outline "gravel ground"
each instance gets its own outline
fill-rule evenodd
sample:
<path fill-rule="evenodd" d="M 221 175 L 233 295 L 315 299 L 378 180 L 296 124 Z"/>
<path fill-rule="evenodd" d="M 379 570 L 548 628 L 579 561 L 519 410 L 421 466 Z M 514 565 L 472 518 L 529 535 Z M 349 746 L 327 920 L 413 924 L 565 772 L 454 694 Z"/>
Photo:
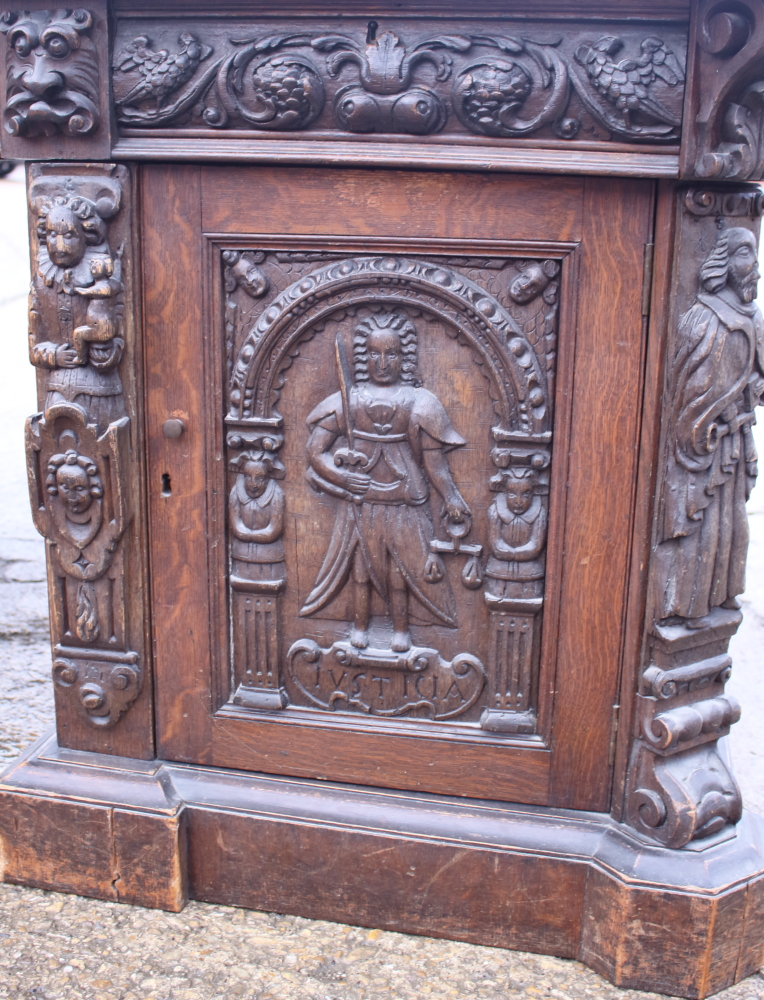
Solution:
<path fill-rule="evenodd" d="M 624 1000 L 659 996 L 615 988 L 578 962 L 193 902 L 180 915 L 31 889 L 0 885 L 0 1000 L 224 1000 L 241 997 L 304 1000 L 406 1000 L 424 995 L 437 1000 L 465 997 L 540 1000 Z M 0 768 L 52 725 L 53 713 L 44 576 L 44 548 L 31 523 L 27 505 L 22 436 L 23 417 L 34 410 L 34 376 L 26 359 L 24 302 L 28 273 L 22 237 L 25 232 L 23 178 L 20 171 L 0 183 L 0 327 L 3 331 L 3 364 L 0 368 L 0 531 Z M 735 673 L 730 687 L 747 709 L 731 738 L 732 754 L 747 805 L 764 814 L 764 754 L 759 731 L 764 712 L 764 694 L 758 678 L 764 639 L 764 487 L 760 487 L 751 507 L 752 547 L 744 625 L 734 642 Z M 764 1000 L 764 979 L 759 974 L 718 995 L 725 1000 Z"/>
<path fill-rule="evenodd" d="M 330 923 L 191 902 L 180 915 L 39 891 L 0 885 L 0 998 L 16 1000 L 226 1000 L 242 997 L 265 1000 L 412 1000 L 422 995 L 438 1000 L 457 998 L 548 1000 L 625 1000 L 660 996 L 614 988 L 578 962 Z M 722 1000 L 763 1000 L 764 980 L 757 975 L 718 995 Z"/>

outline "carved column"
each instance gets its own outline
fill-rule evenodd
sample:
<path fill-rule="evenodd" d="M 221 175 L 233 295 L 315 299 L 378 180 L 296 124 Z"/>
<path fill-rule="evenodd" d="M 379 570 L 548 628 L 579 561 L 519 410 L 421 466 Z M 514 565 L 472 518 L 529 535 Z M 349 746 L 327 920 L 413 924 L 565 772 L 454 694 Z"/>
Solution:
<path fill-rule="evenodd" d="M 29 200 L 32 228 L 32 279 L 29 303 L 29 358 L 38 371 L 39 411 L 27 421 L 27 451 L 30 495 L 35 525 L 47 542 L 51 630 L 59 742 L 68 747 L 140 757 L 153 757 L 146 638 L 145 534 L 143 529 L 141 443 L 136 380 L 138 346 L 134 327 L 131 178 L 127 167 L 107 165 L 50 164 L 30 167 Z"/>
<path fill-rule="evenodd" d="M 544 595 L 545 555 L 547 531 L 551 432 L 520 435 L 494 427 L 493 435 L 497 445 L 491 454 L 498 471 L 491 481 L 491 488 L 502 492 L 489 509 L 489 556 L 484 597 L 490 612 L 489 663 L 490 704 L 481 717 L 481 726 L 489 731 L 528 734 L 536 731 L 535 691 L 534 686 L 539 656 Z M 522 522 L 511 514 L 525 514 Z"/>
<path fill-rule="evenodd" d="M 679 192 L 674 274 L 675 292 L 669 330 L 659 490 L 650 575 L 645 667 L 640 682 L 627 802 L 627 822 L 643 837 L 667 847 L 703 846 L 731 836 L 743 810 L 739 791 L 718 741 L 740 717 L 740 706 L 724 689 L 732 667 L 726 648 L 742 619 L 737 598 L 743 591 L 748 534 L 745 505 L 758 471 L 751 429 L 764 388 L 764 321 L 755 300 L 758 279 L 757 242 L 763 200 L 758 188 L 694 187 Z"/>
<path fill-rule="evenodd" d="M 234 703 L 243 707 L 277 710 L 286 706 L 287 698 L 281 676 L 280 626 L 280 600 L 286 584 L 286 566 L 282 538 L 285 508 L 284 494 L 277 481 L 284 478 L 284 469 L 276 454 L 283 442 L 283 435 L 268 427 L 258 427 L 256 421 L 249 425 L 239 422 L 229 433 L 227 442 L 231 453 L 230 470 L 235 477 L 229 499 L 231 617 L 233 621 Z"/>

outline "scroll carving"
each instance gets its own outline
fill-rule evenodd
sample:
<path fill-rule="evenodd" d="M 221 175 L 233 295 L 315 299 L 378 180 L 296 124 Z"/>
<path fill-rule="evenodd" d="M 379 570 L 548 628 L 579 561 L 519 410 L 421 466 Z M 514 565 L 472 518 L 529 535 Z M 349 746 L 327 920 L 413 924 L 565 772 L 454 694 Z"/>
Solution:
<path fill-rule="evenodd" d="M 57 135 L 85 136 L 94 132 L 99 126 L 99 89 L 102 85 L 99 74 L 98 54 L 90 36 L 94 16 L 87 9 L 79 8 L 74 10 L 6 11 L 0 14 L 0 30 L 6 37 L 7 46 L 6 61 L 6 104 L 3 112 L 6 130 L 10 135 L 28 138 Z"/>
<path fill-rule="evenodd" d="M 764 77 L 747 86 L 736 100 L 727 105 L 722 118 L 720 133 L 721 140 L 715 149 L 703 153 L 695 167 L 698 177 L 760 180 L 764 175 Z"/>
<path fill-rule="evenodd" d="M 713 179 L 758 180 L 764 176 L 764 61 L 762 57 L 764 4 L 759 0 L 742 0 L 738 3 L 723 5 L 704 0 L 698 6 L 695 25 L 696 75 L 704 83 L 699 88 L 683 138 L 682 175 Z"/>
<path fill-rule="evenodd" d="M 53 640 L 57 650 L 53 673 L 57 688 L 91 724 L 104 728 L 114 725 L 141 691 L 142 677 L 138 654 L 129 650 L 126 611 L 124 536 L 133 516 L 129 484 L 130 428 L 119 369 L 125 347 L 122 245 L 115 250 L 109 241 L 108 225 L 121 209 L 125 171 L 120 168 L 104 174 L 58 175 L 39 172 L 30 185 L 29 203 L 36 220 L 37 253 L 30 295 L 29 324 L 30 361 L 40 370 L 44 409 L 27 421 L 27 448 L 30 494 L 35 525 L 48 543 Z"/>
<path fill-rule="evenodd" d="M 544 41 L 490 34 L 446 34 L 418 39 L 404 38 L 370 20 L 365 35 L 279 32 L 222 39 L 217 35 L 206 44 L 190 31 L 180 36 L 178 53 L 154 49 L 148 35 L 139 35 L 121 49 L 114 66 L 117 110 L 122 124 L 145 127 L 169 124 L 231 129 L 246 128 L 291 132 L 315 127 L 343 132 L 430 135 L 443 131 L 454 116 L 467 133 L 502 138 L 523 138 L 546 130 L 550 138 L 575 139 L 583 129 L 599 138 L 643 142 L 676 142 L 679 134 L 684 76 L 680 52 L 655 34 L 639 39 L 610 35 L 569 45 L 559 37 Z"/>
<path fill-rule="evenodd" d="M 748 536 L 745 504 L 757 476 L 757 460 L 751 429 L 764 389 L 764 319 L 755 302 L 759 277 L 756 234 L 738 221 L 752 222 L 761 212 L 760 195 L 754 191 L 729 192 L 692 190 L 684 197 L 687 216 L 701 219 L 726 208 L 732 219 L 727 228 L 722 213 L 702 224 L 713 241 L 697 273 L 697 290 L 693 304 L 678 320 L 670 372 L 670 404 L 665 451 L 665 469 L 652 574 L 656 611 L 650 642 L 651 656 L 639 697 L 639 735 L 633 751 L 628 818 L 641 834 L 669 848 L 728 834 L 742 813 L 739 791 L 715 744 L 740 717 L 740 706 L 723 689 L 730 672 L 727 644 L 741 620 L 737 596 L 743 592 Z"/>
<path fill-rule="evenodd" d="M 125 654 L 104 652 L 93 656 L 87 651 L 56 646 L 53 667 L 54 683 L 58 689 L 66 692 L 73 691 L 77 704 L 86 714 L 91 724 L 104 729 L 114 726 L 135 700 L 142 688 L 142 676 L 136 653 L 130 652 Z"/>
<path fill-rule="evenodd" d="M 533 734 L 542 616 L 551 435 L 551 399 L 556 337 L 556 261 L 463 261 L 457 271 L 448 258 L 359 257 L 294 252 L 224 251 L 227 340 L 233 343 L 227 442 L 232 479 L 228 504 L 231 612 L 233 624 L 234 705 L 274 711 L 294 705 L 392 718 L 455 719 L 467 715 L 495 733 Z M 462 434 L 437 386 L 422 371 L 422 352 L 435 350 L 435 328 L 471 351 L 494 413 L 481 437 Z M 279 406 L 293 366 L 314 337 L 326 343 L 323 394 L 300 398 L 299 419 Z M 297 476 L 315 492 L 309 505 L 326 511 L 325 533 L 304 539 L 300 566 L 289 568 L 290 530 L 303 516 L 289 510 Z M 464 447 L 482 450 L 488 475 L 478 495 L 480 528 L 455 475 L 458 454 Z M 231 265 L 257 270 L 262 301 L 234 282 Z M 481 274 L 517 311 L 517 319 L 467 274 Z M 240 308 L 252 308 L 252 328 L 228 320 Z M 478 614 L 486 620 L 477 647 L 459 636 L 474 634 Z M 300 426 L 306 427 L 303 446 L 293 441 Z M 316 550 L 312 570 L 305 553 Z"/>

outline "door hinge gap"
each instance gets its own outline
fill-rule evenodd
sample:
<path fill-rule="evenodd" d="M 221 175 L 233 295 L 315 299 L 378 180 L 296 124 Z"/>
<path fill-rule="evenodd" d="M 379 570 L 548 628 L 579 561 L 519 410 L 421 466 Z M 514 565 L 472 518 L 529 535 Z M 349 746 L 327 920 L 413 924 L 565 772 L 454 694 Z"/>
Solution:
<path fill-rule="evenodd" d="M 643 272 L 642 309 L 641 308 L 642 316 L 648 316 L 650 311 L 650 305 L 653 277 L 654 247 L 654 243 L 647 243 L 644 247 Z"/>

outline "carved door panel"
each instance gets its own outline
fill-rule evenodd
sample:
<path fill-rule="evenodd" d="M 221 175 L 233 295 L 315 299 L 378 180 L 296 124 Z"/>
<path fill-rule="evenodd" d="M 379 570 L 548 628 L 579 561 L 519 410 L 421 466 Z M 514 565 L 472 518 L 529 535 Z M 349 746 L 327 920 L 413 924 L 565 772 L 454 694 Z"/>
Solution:
<path fill-rule="evenodd" d="M 321 169 L 317 168 L 149 167 L 143 173 L 148 438 L 158 744 L 165 758 L 298 776 L 541 804 L 605 809 L 609 798 L 608 752 L 621 654 L 639 418 L 639 399 L 620 388 L 639 384 L 643 358 L 642 263 L 649 232 L 653 187 L 644 181 Z"/>

